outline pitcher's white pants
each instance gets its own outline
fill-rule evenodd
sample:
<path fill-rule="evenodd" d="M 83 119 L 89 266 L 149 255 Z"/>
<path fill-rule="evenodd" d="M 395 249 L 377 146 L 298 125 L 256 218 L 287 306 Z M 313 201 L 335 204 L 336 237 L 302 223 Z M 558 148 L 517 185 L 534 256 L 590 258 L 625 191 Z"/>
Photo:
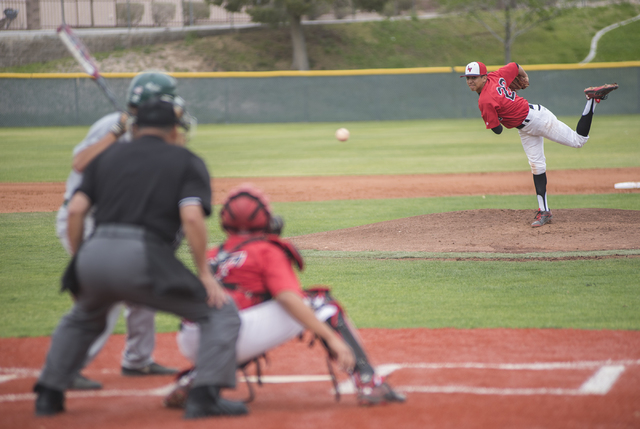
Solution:
<path fill-rule="evenodd" d="M 236 347 L 236 359 L 239 366 L 292 339 L 304 332 L 304 327 L 284 310 L 276 300 L 270 300 L 260 304 L 240 311 L 241 326 Z M 198 352 L 200 330 L 198 324 L 187 322 L 183 322 L 181 330 L 177 335 L 177 341 L 180 352 L 194 364 Z M 314 310 L 317 319 L 323 322 L 327 320 L 337 313 L 338 309 L 330 304 L 326 304 Z"/>
<path fill-rule="evenodd" d="M 589 137 L 582 136 L 578 134 L 571 128 L 559 120 L 551 111 L 540 105 L 532 104 L 527 117 L 528 121 L 524 127 L 518 131 L 533 174 L 537 176 L 546 172 L 546 161 L 544 153 L 544 138 L 574 148 L 580 148 L 586 143 Z"/>

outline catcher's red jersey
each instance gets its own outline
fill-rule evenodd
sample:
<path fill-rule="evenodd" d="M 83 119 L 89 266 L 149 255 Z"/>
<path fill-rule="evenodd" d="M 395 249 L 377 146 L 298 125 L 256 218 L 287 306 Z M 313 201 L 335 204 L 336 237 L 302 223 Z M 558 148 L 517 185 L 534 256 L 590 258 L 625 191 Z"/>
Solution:
<path fill-rule="evenodd" d="M 529 105 L 527 100 L 517 95 L 516 92 L 508 88 L 511 83 L 518 74 L 518 66 L 515 62 L 509 64 L 487 75 L 487 80 L 479 96 L 479 108 L 487 129 L 491 129 L 496 127 L 501 124 L 507 128 L 513 128 L 522 124 L 527 117 L 529 110 Z"/>
<path fill-rule="evenodd" d="M 217 272 L 224 277 L 224 284 L 236 285 L 234 289 L 228 291 L 240 310 L 256 305 L 284 291 L 292 291 L 304 297 L 301 286 L 293 269 L 292 262 L 281 247 L 268 241 L 262 240 L 251 241 L 234 251 L 236 247 L 247 240 L 248 236 L 230 235 L 223 248 L 225 251 L 232 252 L 230 256 L 221 263 Z M 208 251 L 207 257 L 210 262 L 214 260 L 218 253 L 218 247 Z"/>

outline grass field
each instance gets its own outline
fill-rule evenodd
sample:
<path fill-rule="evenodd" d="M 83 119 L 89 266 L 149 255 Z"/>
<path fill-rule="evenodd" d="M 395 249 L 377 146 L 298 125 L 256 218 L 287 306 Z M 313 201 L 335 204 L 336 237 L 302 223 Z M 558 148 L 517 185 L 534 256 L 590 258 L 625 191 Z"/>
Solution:
<path fill-rule="evenodd" d="M 530 171 L 517 132 L 510 132 L 497 136 L 484 130 L 480 118 L 419 121 L 358 122 L 337 124 L 327 123 L 201 125 L 189 147 L 205 159 L 214 177 L 309 176 L 339 175 L 461 173 L 501 171 Z M 68 175 L 72 149 L 85 135 L 87 127 L 43 127 L 26 130 L 18 128 L 0 128 L 0 182 L 37 182 L 64 181 Z M 580 151 L 556 144 L 547 144 L 545 148 L 549 169 L 571 169 L 627 167 L 640 165 L 637 137 L 640 133 L 640 122 L 636 115 L 620 116 L 595 115 L 589 142 Z M 334 136 L 335 128 L 345 126 L 352 132 L 348 143 L 338 142 Z M 568 124 L 575 125 L 579 117 L 560 117 Z"/>
<path fill-rule="evenodd" d="M 300 278 L 305 286 L 320 283 L 332 285 L 358 326 L 390 328 L 409 327 L 513 327 L 608 329 L 640 329 L 639 257 L 582 261 L 436 261 L 409 254 L 370 255 L 339 253 L 306 252 L 308 267 Z M 362 123 L 347 124 L 354 137 L 346 143 L 336 143 L 332 133 L 339 124 L 302 124 L 202 126 L 190 147 L 204 157 L 215 176 L 224 177 L 485 172 L 529 170 L 516 133 L 510 131 L 498 137 L 482 129 L 477 120 Z M 58 293 L 59 279 L 68 258 L 54 234 L 55 213 L 0 214 L 0 337 L 49 335 L 71 303 L 69 296 Z M 287 219 L 285 235 L 291 236 L 354 226 L 429 213 L 486 208 L 530 209 L 533 196 L 489 196 L 485 198 L 468 197 L 278 203 L 273 208 Z M 0 182 L 63 181 L 68 171 L 72 146 L 82 138 L 87 128 L 0 129 Z M 590 142 L 579 151 L 554 144 L 545 145 L 550 169 L 607 168 L 640 166 L 640 150 L 637 145 L 640 126 L 639 116 L 597 116 Z M 597 207 L 640 210 L 640 198 L 635 194 L 553 196 L 553 208 Z M 158 331 L 174 331 L 178 320 L 168 315 L 158 316 Z M 218 242 L 222 237 L 215 219 L 209 220 L 210 242 Z M 185 245 L 180 250 L 180 257 L 189 262 Z M 578 118 L 562 118 L 573 124 Z"/>

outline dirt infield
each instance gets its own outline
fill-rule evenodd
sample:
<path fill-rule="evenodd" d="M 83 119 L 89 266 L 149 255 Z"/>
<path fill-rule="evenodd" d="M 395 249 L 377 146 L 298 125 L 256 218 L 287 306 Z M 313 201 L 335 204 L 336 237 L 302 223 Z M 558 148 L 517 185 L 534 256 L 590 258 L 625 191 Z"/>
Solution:
<path fill-rule="evenodd" d="M 604 209 L 576 209 L 554 210 L 553 222 L 541 228 L 531 228 L 530 224 L 534 218 L 534 211 L 485 209 L 479 210 L 432 214 L 394 220 L 340 230 L 316 233 L 292 238 L 293 242 L 301 249 L 356 251 L 478 252 L 501 253 L 537 253 L 579 251 L 597 251 L 635 249 L 640 249 L 640 211 Z"/>
<path fill-rule="evenodd" d="M 638 249 L 640 245 L 640 211 L 591 209 L 569 210 L 554 210 L 554 222 L 542 228 L 534 229 L 530 227 L 536 209 L 531 174 L 527 172 L 452 175 L 357 176 L 251 178 L 251 182 L 262 188 L 274 202 L 339 200 L 482 195 L 531 195 L 532 210 L 480 210 L 426 215 L 294 238 L 294 242 L 303 249 L 334 250 L 375 250 L 441 252 L 499 252 L 512 253 Z M 614 184 L 618 182 L 640 180 L 640 167 L 615 169 L 548 171 L 550 194 L 640 193 L 640 190 L 614 190 Z M 61 183 L 0 183 L 0 212 L 55 211 L 61 203 L 65 186 Z M 214 201 L 219 204 L 230 189 L 249 179 L 213 179 Z"/>
<path fill-rule="evenodd" d="M 365 329 L 360 332 L 375 365 L 408 398 L 406 403 L 370 408 L 357 407 L 349 380 L 339 374 L 342 400 L 336 404 L 327 374 L 324 354 L 318 345 L 310 350 L 306 342 L 293 341 L 269 353 L 269 365 L 263 369 L 264 387 L 256 387 L 257 395 L 248 417 L 183 421 L 180 411 L 162 408 L 161 399 L 172 381 L 171 377 L 125 378 L 119 374 L 119 359 L 125 342 L 122 335 L 113 336 L 97 359 L 86 369 L 85 374 L 104 383 L 103 391 L 67 393 L 67 412 L 52 418 L 34 418 L 32 388 L 43 362 L 50 338 L 0 338 L 0 428 L 52 429 L 81 428 L 104 429 L 225 427 L 229 429 L 312 428 L 457 428 L 473 429 L 542 428 L 640 428 L 640 332 L 551 329 L 467 329 Z M 250 179 L 278 202 L 469 195 L 532 195 L 532 210 L 483 210 L 427 215 L 293 238 L 300 247 L 324 250 L 395 250 L 436 252 L 544 252 L 582 250 L 635 249 L 640 248 L 640 211 L 587 209 L 554 211 L 554 222 L 539 229 L 530 228 L 535 203 L 531 173 L 500 173 L 492 174 L 278 178 Z M 614 191 L 613 183 L 640 180 L 640 168 L 548 172 L 550 194 L 592 194 L 634 191 Z M 0 212 L 55 211 L 61 202 L 64 184 L 4 184 L 0 184 Z M 178 352 L 173 334 L 158 334 L 155 358 L 161 363 L 185 369 L 188 364 Z M 247 179 L 214 179 L 214 193 L 217 204 L 230 188 Z M 238 399 L 247 395 L 247 387 L 241 383 L 236 391 L 226 395 Z"/>
<path fill-rule="evenodd" d="M 183 421 L 179 410 L 164 409 L 161 404 L 162 393 L 171 381 L 171 377 L 126 378 L 119 375 L 119 356 L 125 342 L 122 335 L 113 336 L 101 354 L 86 370 L 87 375 L 104 383 L 104 390 L 95 392 L 68 392 L 66 412 L 53 418 L 34 418 L 32 388 L 49 342 L 49 338 L 3 339 L 0 343 L 0 423 L 1 428 L 41 429 L 85 428 L 102 429 L 225 427 L 229 429 L 264 428 L 417 428 L 464 429 L 529 428 L 565 429 L 572 428 L 640 428 L 640 333 L 611 331 L 500 329 L 465 330 L 447 329 L 408 329 L 392 330 L 366 329 L 361 332 L 375 365 L 389 376 L 390 382 L 407 395 L 407 402 L 373 408 L 358 407 L 347 380 L 340 374 L 342 400 L 336 404 L 324 361 L 324 353 L 318 345 L 309 350 L 306 342 L 293 341 L 269 353 L 269 366 L 264 367 L 264 385 L 256 388 L 257 397 L 250 406 L 251 414 L 245 417 Z M 155 358 L 162 363 L 183 367 L 187 364 L 177 353 L 173 334 L 159 334 Z M 246 387 L 241 384 L 237 390 L 225 396 L 239 399 L 246 394 Z"/>
<path fill-rule="evenodd" d="M 231 188 L 245 182 L 251 182 L 263 189 L 273 202 L 318 201 L 360 199 L 410 198 L 421 197 L 491 195 L 533 195 L 534 191 L 531 172 L 504 172 L 498 173 L 423 175 L 291 177 L 247 178 L 217 178 L 213 180 L 214 200 L 218 205 Z M 633 193 L 639 190 L 614 190 L 614 184 L 619 182 L 640 181 L 640 167 L 631 168 L 547 171 L 549 195 L 574 194 Z M 0 183 L 0 213 L 56 211 L 63 201 L 64 183 Z"/>

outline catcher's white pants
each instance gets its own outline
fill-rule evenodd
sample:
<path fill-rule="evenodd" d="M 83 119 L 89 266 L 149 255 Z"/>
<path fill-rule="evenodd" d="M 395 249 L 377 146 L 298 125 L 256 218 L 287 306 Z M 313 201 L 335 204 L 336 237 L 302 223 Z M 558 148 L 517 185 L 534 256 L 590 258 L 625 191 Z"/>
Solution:
<path fill-rule="evenodd" d="M 544 138 L 574 148 L 581 148 L 587 141 L 589 137 L 582 136 L 578 134 L 571 128 L 559 120 L 553 113 L 543 106 L 532 104 L 527 119 L 526 125 L 518 131 L 533 174 L 537 176 L 546 172 L 546 159 L 544 153 Z"/>
<path fill-rule="evenodd" d="M 236 346 L 236 359 L 239 366 L 292 339 L 304 332 L 304 327 L 284 310 L 276 300 L 270 300 L 260 304 L 240 311 L 241 326 Z M 181 330 L 177 333 L 177 342 L 180 352 L 194 364 L 198 352 L 200 330 L 198 324 L 187 322 L 183 322 Z M 330 304 L 326 304 L 314 310 L 317 319 L 324 322 L 337 313 L 338 309 Z"/>

